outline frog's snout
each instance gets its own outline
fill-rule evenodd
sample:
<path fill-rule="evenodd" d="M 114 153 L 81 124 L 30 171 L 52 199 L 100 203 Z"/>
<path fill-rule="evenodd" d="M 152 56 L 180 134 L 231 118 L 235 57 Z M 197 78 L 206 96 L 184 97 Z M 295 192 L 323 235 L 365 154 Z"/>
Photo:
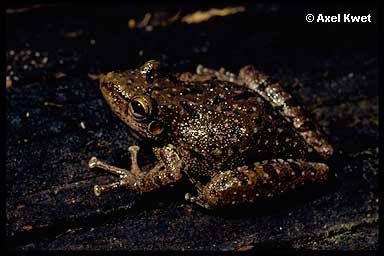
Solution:
<path fill-rule="evenodd" d="M 113 90 L 113 88 L 114 82 L 113 82 L 116 75 L 114 72 L 109 72 L 106 74 L 101 74 L 99 80 L 99 84 L 101 89 L 102 88 L 109 90 Z"/>
<path fill-rule="evenodd" d="M 99 78 L 99 83 L 102 84 L 104 82 L 105 76 L 104 74 L 101 74 Z"/>

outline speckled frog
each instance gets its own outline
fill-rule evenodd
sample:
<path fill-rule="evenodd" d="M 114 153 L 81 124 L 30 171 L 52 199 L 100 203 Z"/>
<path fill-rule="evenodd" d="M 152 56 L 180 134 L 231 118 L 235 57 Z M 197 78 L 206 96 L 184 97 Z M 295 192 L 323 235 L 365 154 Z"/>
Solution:
<path fill-rule="evenodd" d="M 186 199 L 206 208 L 253 202 L 259 198 L 272 197 L 307 183 L 326 181 L 329 171 L 328 165 L 321 162 L 332 155 L 333 149 L 314 124 L 305 114 L 303 108 L 295 103 L 291 95 L 285 91 L 279 82 L 250 66 L 243 67 L 237 75 L 224 70 L 214 70 L 199 65 L 195 73 L 167 74 L 161 71 L 159 61 L 151 60 L 139 68 L 122 72 L 111 72 L 100 78 L 100 88 L 105 99 L 113 111 L 125 122 L 136 137 L 150 141 L 158 163 L 149 171 L 142 171 L 137 162 L 137 154 L 140 148 L 136 145 L 129 147 L 131 158 L 130 170 L 124 169 L 109 165 L 92 156 L 89 162 L 89 168 L 101 168 L 120 177 L 119 181 L 109 184 L 94 186 L 94 192 L 98 196 L 107 191 L 122 187 L 142 192 L 152 191 L 162 186 L 176 182 L 185 176 L 193 183 L 197 191 L 195 195 L 187 194 Z"/>

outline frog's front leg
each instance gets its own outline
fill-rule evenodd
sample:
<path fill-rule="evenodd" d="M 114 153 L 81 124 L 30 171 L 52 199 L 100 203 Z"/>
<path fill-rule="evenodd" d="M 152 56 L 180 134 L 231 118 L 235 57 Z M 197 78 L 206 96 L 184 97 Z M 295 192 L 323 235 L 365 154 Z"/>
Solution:
<path fill-rule="evenodd" d="M 181 170 L 181 162 L 177 154 L 174 152 L 172 148 L 167 147 L 156 149 L 157 153 L 161 159 L 149 172 L 143 172 L 138 165 L 137 160 L 137 154 L 139 150 L 139 146 L 132 146 L 128 149 L 131 153 L 131 170 L 124 169 L 109 165 L 99 160 L 95 157 L 92 157 L 89 162 L 89 168 L 100 168 L 119 176 L 120 180 L 111 184 L 99 185 L 94 185 L 94 191 L 97 197 L 98 196 L 105 192 L 113 190 L 121 187 L 125 187 L 131 189 L 141 192 L 146 192 L 154 190 L 160 187 L 177 181 L 182 177 Z"/>
<path fill-rule="evenodd" d="M 241 69 L 238 76 L 230 72 L 224 70 L 223 68 L 218 71 L 198 65 L 196 72 L 197 74 L 206 76 L 208 75 L 213 76 L 220 80 L 232 82 L 243 85 L 256 92 L 269 102 L 273 108 L 277 110 L 286 120 L 292 124 L 294 128 L 306 142 L 309 147 L 325 158 L 330 157 L 333 153 L 333 148 L 325 139 L 319 130 L 304 112 L 303 108 L 296 103 L 291 94 L 286 91 L 279 83 L 265 74 L 257 70 L 251 65 L 246 66 Z"/>
<path fill-rule="evenodd" d="M 226 171 L 216 175 L 205 185 L 197 185 L 198 197 L 192 197 L 186 194 L 186 199 L 192 202 L 196 203 L 205 208 L 209 208 L 236 204 L 253 202 L 259 198 L 268 198 L 285 192 L 307 183 L 314 182 L 322 182 L 326 180 L 329 172 L 328 166 L 324 163 L 312 162 L 308 162 L 300 160 L 286 160 L 279 159 L 261 163 L 255 163 L 253 167 L 246 166 L 240 167 L 235 170 Z"/>

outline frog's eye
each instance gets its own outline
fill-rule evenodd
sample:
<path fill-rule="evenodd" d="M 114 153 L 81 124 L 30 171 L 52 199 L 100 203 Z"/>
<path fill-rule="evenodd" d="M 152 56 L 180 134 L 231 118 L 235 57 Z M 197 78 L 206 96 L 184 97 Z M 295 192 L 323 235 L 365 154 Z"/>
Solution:
<path fill-rule="evenodd" d="M 148 131 L 152 134 L 154 135 L 158 135 L 162 133 L 164 129 L 164 127 L 162 123 L 158 121 L 151 121 L 153 122 L 149 123 L 148 127 Z"/>
<path fill-rule="evenodd" d="M 130 102 L 129 108 L 134 117 L 135 117 L 138 119 L 143 119 L 147 117 L 151 114 L 152 106 L 150 100 L 143 96 L 136 96 L 138 97 L 134 97 Z"/>

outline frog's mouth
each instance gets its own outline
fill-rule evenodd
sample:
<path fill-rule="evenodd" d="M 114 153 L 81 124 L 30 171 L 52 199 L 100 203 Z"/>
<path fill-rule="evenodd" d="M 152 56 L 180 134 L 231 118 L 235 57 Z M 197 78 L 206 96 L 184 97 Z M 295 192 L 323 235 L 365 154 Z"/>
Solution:
<path fill-rule="evenodd" d="M 141 140 L 139 139 L 143 139 L 143 136 L 142 136 L 136 131 L 130 127 L 129 126 L 129 131 L 132 136 L 136 139 Z"/>

